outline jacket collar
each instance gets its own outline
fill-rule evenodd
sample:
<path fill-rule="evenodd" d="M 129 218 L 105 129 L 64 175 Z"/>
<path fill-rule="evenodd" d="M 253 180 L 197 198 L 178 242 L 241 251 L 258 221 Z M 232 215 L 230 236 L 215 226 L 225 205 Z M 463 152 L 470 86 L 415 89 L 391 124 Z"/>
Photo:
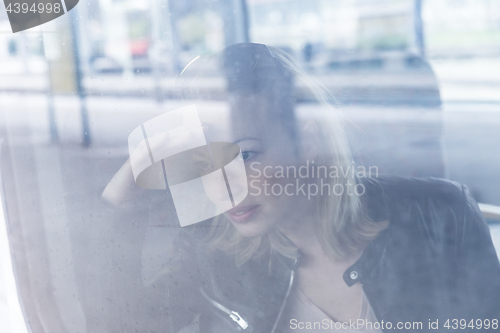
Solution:
<path fill-rule="evenodd" d="M 343 279 L 348 286 L 351 286 L 358 282 L 364 283 L 366 278 L 377 265 L 384 251 L 386 242 L 387 228 L 367 245 L 359 259 L 344 272 Z M 369 218 L 375 222 L 380 222 L 388 220 L 390 216 L 387 202 L 389 202 L 388 195 L 384 189 L 383 182 L 378 179 L 370 178 L 363 178 L 359 181 L 365 187 L 365 192 L 361 199 L 362 205 L 364 212 Z M 277 260 L 279 263 L 274 271 L 284 270 L 276 274 L 280 276 L 288 276 L 291 271 L 296 271 L 300 264 L 300 251 L 299 256 L 296 260 L 280 256 Z"/>
<path fill-rule="evenodd" d="M 360 258 L 344 272 L 343 279 L 348 286 L 351 286 L 358 282 L 364 283 L 366 278 L 377 265 L 384 251 L 386 242 L 387 229 L 384 230 L 366 246 Z M 388 202 L 387 195 L 382 184 L 378 179 L 368 178 L 363 178 L 359 181 L 365 187 L 365 192 L 361 199 L 363 209 L 365 214 L 367 214 L 372 221 L 377 222 L 387 221 L 390 218 L 387 203 Z"/>

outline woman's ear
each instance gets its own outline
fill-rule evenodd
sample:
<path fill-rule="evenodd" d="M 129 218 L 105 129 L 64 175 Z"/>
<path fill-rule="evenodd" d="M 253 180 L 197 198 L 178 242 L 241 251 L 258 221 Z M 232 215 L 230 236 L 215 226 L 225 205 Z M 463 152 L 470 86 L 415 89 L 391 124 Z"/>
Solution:
<path fill-rule="evenodd" d="M 315 121 L 309 120 L 304 126 L 301 131 L 301 154 L 305 160 L 310 161 L 317 160 L 320 154 L 320 140 L 319 129 Z"/>

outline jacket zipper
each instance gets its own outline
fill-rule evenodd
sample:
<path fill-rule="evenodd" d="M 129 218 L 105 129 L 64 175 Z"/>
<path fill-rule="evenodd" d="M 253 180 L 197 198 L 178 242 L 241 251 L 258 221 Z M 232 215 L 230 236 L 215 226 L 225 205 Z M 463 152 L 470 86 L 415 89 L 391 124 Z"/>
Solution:
<path fill-rule="evenodd" d="M 201 292 L 204 297 L 214 306 L 218 309 L 225 313 L 234 321 L 244 330 L 248 328 L 249 325 L 247 321 L 240 316 L 237 312 L 229 309 L 223 305 L 209 297 L 204 291 L 201 287 Z M 270 333 L 274 333 L 276 329 L 283 312 L 291 291 L 293 285 L 295 274 L 295 268 L 291 270 L 289 284 L 282 304 L 272 329 Z M 298 260 L 296 260 L 294 266 L 296 266 Z"/>
<path fill-rule="evenodd" d="M 295 273 L 295 268 L 297 264 L 298 260 L 296 260 L 294 265 L 294 269 L 291 270 L 289 284 L 282 304 L 272 329 L 270 333 L 274 333 L 276 329 L 283 312 L 288 299 L 293 285 Z"/>
<path fill-rule="evenodd" d="M 248 328 L 249 325 L 247 321 L 240 316 L 236 311 L 232 311 L 218 302 L 209 297 L 201 288 L 201 292 L 204 297 L 214 306 L 218 309 L 225 313 L 234 321 L 244 330 Z"/>

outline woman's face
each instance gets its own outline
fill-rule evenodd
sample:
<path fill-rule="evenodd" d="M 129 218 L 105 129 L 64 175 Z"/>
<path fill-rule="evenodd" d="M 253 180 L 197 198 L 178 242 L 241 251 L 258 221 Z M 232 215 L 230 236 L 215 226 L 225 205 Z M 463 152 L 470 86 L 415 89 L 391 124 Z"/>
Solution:
<path fill-rule="evenodd" d="M 241 148 L 247 175 L 247 182 L 249 193 L 243 201 L 234 208 L 224 213 L 225 216 L 243 236 L 250 237 L 261 235 L 276 227 L 283 228 L 293 228 L 294 223 L 299 223 L 312 214 L 314 205 L 313 198 L 308 199 L 299 188 L 307 190 L 307 183 L 312 180 L 294 176 L 293 168 L 298 171 L 300 166 L 306 165 L 306 161 L 303 156 L 301 146 L 292 136 L 289 129 L 285 128 L 273 113 L 269 103 L 265 99 L 254 95 L 244 97 L 240 96 L 231 99 L 230 105 L 231 109 L 229 123 L 230 129 L 226 130 L 211 131 L 210 141 L 227 141 L 235 143 Z M 290 171 L 287 178 L 287 166 Z"/>

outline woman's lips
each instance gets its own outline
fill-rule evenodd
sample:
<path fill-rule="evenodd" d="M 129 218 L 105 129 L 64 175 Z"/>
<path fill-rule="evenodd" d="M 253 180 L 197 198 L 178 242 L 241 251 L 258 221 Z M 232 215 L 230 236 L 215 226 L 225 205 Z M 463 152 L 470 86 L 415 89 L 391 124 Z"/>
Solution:
<path fill-rule="evenodd" d="M 260 205 L 250 205 L 248 206 L 239 206 L 232 209 L 228 211 L 227 212 L 232 221 L 236 223 L 243 223 L 248 221 L 251 217 L 257 213 L 260 207 Z"/>

